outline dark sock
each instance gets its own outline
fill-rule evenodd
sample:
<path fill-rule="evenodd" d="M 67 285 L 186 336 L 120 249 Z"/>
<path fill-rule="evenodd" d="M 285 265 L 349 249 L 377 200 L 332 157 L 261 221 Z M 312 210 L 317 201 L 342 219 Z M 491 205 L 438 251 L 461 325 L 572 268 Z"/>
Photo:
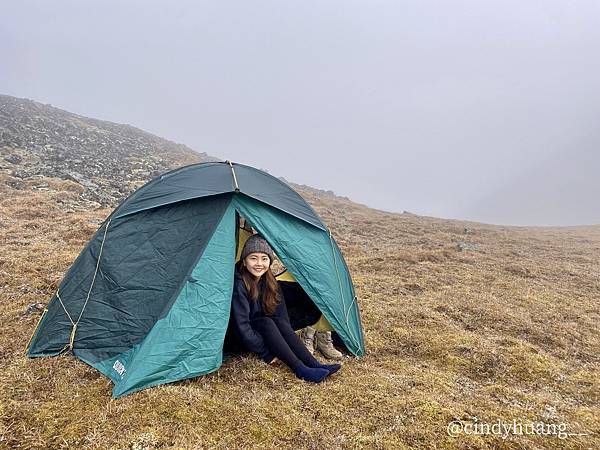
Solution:
<path fill-rule="evenodd" d="M 315 359 L 315 360 L 308 364 L 307 365 L 308 367 L 315 368 L 324 369 L 328 370 L 330 375 L 336 372 L 341 368 L 341 364 L 322 364 Z"/>
<path fill-rule="evenodd" d="M 330 375 L 336 372 L 341 368 L 341 364 L 329 364 L 327 365 L 321 365 L 321 367 L 327 370 L 328 370 Z"/>
<path fill-rule="evenodd" d="M 317 383 L 323 381 L 330 373 L 328 370 L 320 368 L 312 368 L 302 365 L 300 365 L 294 369 L 294 372 L 297 377 L 304 380 Z"/>

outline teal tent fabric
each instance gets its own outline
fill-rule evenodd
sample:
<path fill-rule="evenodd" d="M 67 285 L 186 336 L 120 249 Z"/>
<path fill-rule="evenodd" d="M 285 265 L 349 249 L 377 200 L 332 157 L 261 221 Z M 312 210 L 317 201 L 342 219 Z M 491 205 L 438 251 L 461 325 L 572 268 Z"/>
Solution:
<path fill-rule="evenodd" d="M 153 180 L 130 196 L 104 221 L 77 258 L 59 285 L 60 296 L 53 295 L 27 349 L 28 357 L 54 356 L 69 348 L 72 323 L 81 314 L 73 342 L 73 354 L 107 376 L 114 382 L 113 397 L 118 397 L 152 386 L 210 373 L 222 365 L 224 340 L 229 318 L 237 240 L 237 221 L 240 214 L 264 236 L 301 287 L 332 325 L 349 352 L 357 356 L 365 354 L 364 340 L 359 310 L 350 274 L 340 250 L 326 227 L 311 207 L 288 185 L 266 173 L 240 164 L 206 163 L 178 169 Z"/>
<path fill-rule="evenodd" d="M 282 262 L 310 297 L 337 332 L 349 350 L 356 355 L 364 355 L 364 341 L 356 299 L 349 273 L 338 247 L 328 233 L 292 216 L 283 213 L 279 210 L 242 194 L 233 197 L 234 206 L 269 243 Z"/>

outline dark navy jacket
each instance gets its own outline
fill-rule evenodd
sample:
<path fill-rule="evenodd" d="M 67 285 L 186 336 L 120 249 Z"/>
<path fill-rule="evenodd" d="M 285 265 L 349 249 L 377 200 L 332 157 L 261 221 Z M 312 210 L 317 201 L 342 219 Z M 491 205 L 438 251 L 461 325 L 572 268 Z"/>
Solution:
<path fill-rule="evenodd" d="M 262 278 L 259 283 L 259 299 L 253 301 L 249 297 L 241 275 L 236 267 L 234 278 L 234 284 L 232 298 L 230 322 L 229 322 L 232 333 L 242 344 L 246 349 L 259 355 L 263 361 L 269 363 L 274 357 L 270 352 L 262 337 L 252 326 L 252 322 L 258 318 L 267 317 L 278 317 L 290 322 L 283 297 L 272 315 L 268 315 L 264 312 L 261 301 L 264 290 L 264 281 Z"/>

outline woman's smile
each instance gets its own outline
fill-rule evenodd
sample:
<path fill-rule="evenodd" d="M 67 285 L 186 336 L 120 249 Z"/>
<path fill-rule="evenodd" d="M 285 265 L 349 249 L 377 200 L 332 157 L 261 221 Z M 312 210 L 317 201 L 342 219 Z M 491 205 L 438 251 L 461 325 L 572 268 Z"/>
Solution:
<path fill-rule="evenodd" d="M 270 264 L 270 259 L 267 254 L 256 252 L 247 256 L 245 260 L 246 266 L 248 270 L 252 275 L 256 277 L 260 277 L 266 271 Z"/>

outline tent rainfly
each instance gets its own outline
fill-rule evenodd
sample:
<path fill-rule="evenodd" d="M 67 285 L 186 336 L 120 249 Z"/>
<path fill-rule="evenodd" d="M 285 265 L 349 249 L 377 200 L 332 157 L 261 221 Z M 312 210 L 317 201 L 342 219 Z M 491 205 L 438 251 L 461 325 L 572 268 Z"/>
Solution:
<path fill-rule="evenodd" d="M 284 182 L 264 172 L 248 166 L 227 161 L 194 164 L 174 170 L 152 180 L 127 197 L 100 226 L 67 272 L 43 313 L 27 347 L 29 357 L 55 356 L 70 350 L 77 357 L 109 377 L 115 384 L 111 395 L 115 398 L 149 387 L 206 374 L 217 370 L 223 362 L 223 347 L 229 319 L 236 256 L 239 252 L 240 222 L 242 218 L 266 239 L 291 276 L 312 303 L 329 322 L 348 351 L 357 357 L 365 353 L 359 310 L 349 271 L 339 248 L 327 227 L 300 195 Z"/>

